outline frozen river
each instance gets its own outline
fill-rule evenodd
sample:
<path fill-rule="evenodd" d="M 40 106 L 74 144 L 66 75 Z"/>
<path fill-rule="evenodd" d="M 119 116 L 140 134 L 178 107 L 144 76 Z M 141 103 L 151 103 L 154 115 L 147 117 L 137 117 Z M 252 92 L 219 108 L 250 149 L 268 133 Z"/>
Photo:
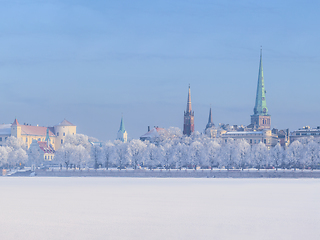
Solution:
<path fill-rule="evenodd" d="M 140 239 L 191 239 L 224 239 L 260 239 L 291 239 L 319 239 L 320 233 L 320 179 L 194 179 L 114 178 L 20 178 L 0 177 L 0 213 L 0 239 L 22 239 L 26 240 L 61 239 Z"/>

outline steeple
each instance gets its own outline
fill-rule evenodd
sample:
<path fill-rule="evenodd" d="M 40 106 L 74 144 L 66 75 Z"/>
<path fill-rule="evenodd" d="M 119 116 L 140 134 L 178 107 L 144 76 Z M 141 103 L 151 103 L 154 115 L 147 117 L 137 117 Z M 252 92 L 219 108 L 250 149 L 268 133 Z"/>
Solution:
<path fill-rule="evenodd" d="M 192 111 L 191 100 L 191 93 L 190 86 L 189 84 L 188 97 L 187 104 L 187 108 L 185 112 L 184 113 L 184 123 L 183 134 L 190 136 L 193 131 L 194 133 L 194 112 Z"/>
<path fill-rule="evenodd" d="M 191 96 L 190 83 L 189 86 L 188 96 L 187 103 L 187 111 L 185 112 L 190 113 L 192 112 L 191 100 Z"/>
<path fill-rule="evenodd" d="M 125 128 L 123 119 L 123 115 L 121 118 L 120 128 L 119 131 L 121 131 L 123 134 L 125 132 Z"/>
<path fill-rule="evenodd" d="M 262 49 L 260 49 L 260 61 L 258 79 L 257 89 L 254 109 L 254 113 L 251 117 L 251 122 L 250 127 L 256 129 L 270 129 L 271 127 L 271 117 L 268 113 L 268 109 L 266 103 L 266 92 L 264 84 L 263 68 L 262 61 Z"/>
<path fill-rule="evenodd" d="M 117 140 L 119 140 L 123 142 L 127 142 L 127 133 L 125 129 L 123 118 L 123 115 L 121 118 L 120 128 L 117 134 Z"/>
<path fill-rule="evenodd" d="M 259 68 L 258 81 L 257 88 L 255 105 L 254 110 L 254 114 L 257 115 L 268 115 L 268 109 L 266 103 L 266 92 L 264 84 L 263 70 L 262 59 L 262 48 L 260 51 L 260 63 Z"/>
<path fill-rule="evenodd" d="M 211 128 L 215 126 L 212 119 L 212 111 L 211 106 L 209 112 L 209 117 L 208 122 L 206 126 L 206 129 Z"/>

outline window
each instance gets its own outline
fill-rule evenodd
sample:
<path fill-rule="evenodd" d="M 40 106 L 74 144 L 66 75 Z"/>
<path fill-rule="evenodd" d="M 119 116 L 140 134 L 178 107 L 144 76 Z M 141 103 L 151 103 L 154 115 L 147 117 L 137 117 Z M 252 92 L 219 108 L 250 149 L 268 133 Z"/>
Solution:
<path fill-rule="evenodd" d="M 262 140 L 264 141 L 264 144 L 266 144 L 266 139 Z"/>
<path fill-rule="evenodd" d="M 252 139 L 250 139 L 250 144 L 252 144 Z"/>
<path fill-rule="evenodd" d="M 65 132 L 63 132 L 63 136 L 65 136 Z"/>
<path fill-rule="evenodd" d="M 2 137 L 0 137 L 0 141 L 2 141 Z"/>
<path fill-rule="evenodd" d="M 26 142 L 28 142 L 28 138 L 26 138 Z"/>
<path fill-rule="evenodd" d="M 47 156 L 45 156 L 45 161 L 47 158 Z"/>
<path fill-rule="evenodd" d="M 260 139 L 259 138 L 258 143 L 260 143 Z"/>
<path fill-rule="evenodd" d="M 59 136 L 59 132 L 57 132 L 57 136 Z"/>
<path fill-rule="evenodd" d="M 61 139 L 61 144 L 63 144 L 63 139 Z"/>
<path fill-rule="evenodd" d="M 255 145 L 256 144 L 256 140 L 254 140 Z"/>
<path fill-rule="evenodd" d="M 7 140 L 7 137 L 5 137 L 5 140 Z"/>
<path fill-rule="evenodd" d="M 74 133 L 73 134 L 74 136 Z"/>
<path fill-rule="evenodd" d="M 41 141 L 40 137 L 39 139 L 38 137 L 38 141 Z"/>

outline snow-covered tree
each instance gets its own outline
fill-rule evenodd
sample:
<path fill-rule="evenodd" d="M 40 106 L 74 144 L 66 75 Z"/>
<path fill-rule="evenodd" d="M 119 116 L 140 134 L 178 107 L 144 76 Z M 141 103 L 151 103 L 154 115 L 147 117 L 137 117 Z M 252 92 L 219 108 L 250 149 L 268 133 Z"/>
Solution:
<path fill-rule="evenodd" d="M 88 152 L 83 145 L 77 145 L 79 146 L 74 146 L 74 147 L 71 153 L 71 159 L 70 163 L 74 165 L 74 167 L 78 166 L 79 170 L 80 169 L 87 165 L 89 158 L 90 160 L 90 156 Z"/>
<path fill-rule="evenodd" d="M 105 145 L 104 143 L 102 150 L 103 150 L 104 164 L 106 169 L 108 170 L 109 167 L 114 163 L 115 151 L 115 146 L 112 142 L 108 141 Z"/>
<path fill-rule="evenodd" d="M 6 166 L 8 162 L 8 158 L 9 152 L 13 151 L 12 150 L 12 149 L 6 146 L 0 146 L 0 167 L 2 167 Z"/>
<path fill-rule="evenodd" d="M 219 157 L 221 146 L 216 142 L 218 141 L 210 141 L 206 144 L 207 156 L 208 162 L 211 168 L 211 169 L 219 166 Z"/>
<path fill-rule="evenodd" d="M 13 136 L 9 136 L 11 137 L 8 137 L 5 143 L 5 146 L 9 147 L 11 150 L 12 151 L 8 151 L 8 155 L 7 162 L 10 166 L 16 166 L 27 163 L 28 157 L 28 156 L 25 150 L 26 148 L 26 146 L 22 139 L 19 139 Z"/>
<path fill-rule="evenodd" d="M 129 165 L 130 165 L 131 161 L 131 154 L 129 151 L 128 146 L 128 142 L 126 143 L 122 142 L 118 140 L 116 140 L 115 143 L 115 159 L 116 163 L 118 166 L 120 170 L 124 168 Z"/>
<path fill-rule="evenodd" d="M 242 169 L 242 170 L 250 165 L 251 145 L 245 140 L 243 139 L 236 142 L 237 160 L 237 166 Z"/>
<path fill-rule="evenodd" d="M 134 139 L 128 143 L 130 144 L 128 145 L 130 154 L 132 159 L 132 164 L 134 169 L 138 169 L 137 168 L 143 161 L 144 155 L 147 145 L 143 142 L 137 139 Z"/>
<path fill-rule="evenodd" d="M 156 145 L 152 143 L 148 143 L 147 146 L 146 151 L 145 164 L 149 169 L 153 169 L 154 168 L 160 164 L 159 157 L 159 151 Z"/>
<path fill-rule="evenodd" d="M 285 163 L 288 168 L 293 168 L 295 169 L 300 166 L 301 162 L 303 158 L 303 152 L 304 148 L 300 141 L 297 140 L 290 144 L 286 151 L 285 159 Z"/>
<path fill-rule="evenodd" d="M 313 170 L 317 164 L 318 165 L 320 162 L 320 149 L 319 144 L 314 141 L 310 141 L 306 146 L 306 150 L 304 154 L 303 159 L 304 159 L 303 164 L 309 165 L 311 168 Z"/>
<path fill-rule="evenodd" d="M 75 151 L 75 146 L 70 144 L 71 143 L 64 143 L 55 153 L 55 161 L 57 161 L 60 165 L 61 166 L 65 165 L 66 167 L 66 169 L 68 169 L 70 164 L 72 160 L 72 156 L 74 151 Z"/>
<path fill-rule="evenodd" d="M 269 157 L 269 162 L 270 166 L 272 166 L 276 168 L 276 170 L 282 166 L 284 161 L 284 150 L 281 146 L 279 142 L 277 145 L 270 150 Z"/>
<path fill-rule="evenodd" d="M 190 146 L 189 150 L 190 156 L 189 161 L 189 165 L 195 169 L 195 171 L 197 166 L 201 166 L 206 156 L 205 155 L 204 147 L 202 143 L 198 141 L 194 141 Z"/>
<path fill-rule="evenodd" d="M 253 145 L 251 153 L 251 160 L 253 164 L 253 166 L 257 168 L 258 170 L 267 165 L 267 156 L 268 152 L 267 148 L 264 143 L 260 142 L 259 144 Z"/>

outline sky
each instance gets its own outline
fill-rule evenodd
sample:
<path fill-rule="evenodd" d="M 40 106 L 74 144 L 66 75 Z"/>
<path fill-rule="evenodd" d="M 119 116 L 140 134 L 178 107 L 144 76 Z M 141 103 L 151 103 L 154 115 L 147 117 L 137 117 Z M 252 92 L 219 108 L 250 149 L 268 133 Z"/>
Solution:
<path fill-rule="evenodd" d="M 20 123 L 44 126 L 52 126 L 65 119 L 77 125 L 77 132 L 97 138 L 102 141 L 115 140 L 122 114 L 129 139 L 138 138 L 146 132 L 148 126 L 171 127 L 183 128 L 183 113 L 186 109 L 188 86 L 191 85 L 192 107 L 195 113 L 195 130 L 202 133 L 208 120 L 209 108 L 212 107 L 213 120 L 216 125 L 221 123 L 249 125 L 253 112 L 258 76 L 260 46 L 263 50 L 263 63 L 267 105 L 272 122 L 272 127 L 280 129 L 288 128 L 292 131 L 307 125 L 313 127 L 320 126 L 319 68 L 320 16 L 318 12 L 320 1 L 241 1 L 187 0 L 137 1 L 31 0 L 0 0 L 0 123 L 12 123 L 16 117 Z"/>

